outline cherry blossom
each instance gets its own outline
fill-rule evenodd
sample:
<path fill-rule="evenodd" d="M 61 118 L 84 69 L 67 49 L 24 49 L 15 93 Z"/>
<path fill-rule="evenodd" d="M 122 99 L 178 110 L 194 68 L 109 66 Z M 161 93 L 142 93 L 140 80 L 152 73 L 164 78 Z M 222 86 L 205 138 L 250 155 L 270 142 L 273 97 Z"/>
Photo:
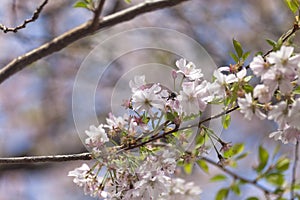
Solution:
<path fill-rule="evenodd" d="M 150 87 L 152 88 L 147 88 L 143 90 L 138 90 L 133 93 L 132 98 L 133 109 L 140 112 L 141 111 L 145 111 L 150 113 L 151 114 L 152 113 L 151 110 L 153 107 L 158 109 L 163 110 L 164 108 L 165 103 L 164 99 L 160 96 L 159 92 L 161 92 L 161 87 L 160 87 L 156 84 L 154 84 Z"/>
<path fill-rule="evenodd" d="M 253 96 L 254 98 L 258 98 L 258 101 L 262 103 L 267 103 L 272 99 L 272 95 L 274 95 L 270 92 L 269 87 L 263 84 L 259 84 L 257 85 L 256 85 L 253 92 Z"/>
<path fill-rule="evenodd" d="M 191 80 L 195 80 L 199 79 L 203 77 L 203 75 L 201 71 L 201 69 L 196 69 L 196 67 L 194 63 L 190 62 L 186 63 L 188 62 L 183 58 L 177 61 L 176 60 L 176 65 L 179 70 L 176 72 L 183 74 L 183 75 Z"/>
<path fill-rule="evenodd" d="M 186 114 L 187 115 L 195 114 L 199 114 L 199 111 L 204 111 L 206 107 L 207 103 L 207 97 L 209 100 L 209 94 L 206 86 L 206 82 L 205 81 L 200 84 L 201 85 L 196 85 L 196 83 L 194 82 L 184 82 L 182 85 L 183 90 L 180 93 L 177 98 L 179 100 L 180 104 L 182 107 L 182 112 Z"/>
<path fill-rule="evenodd" d="M 252 97 L 250 93 L 246 93 L 248 94 L 245 94 L 245 98 L 238 98 L 238 103 L 240 108 L 240 112 L 243 113 L 244 113 L 244 117 L 249 120 L 251 120 L 254 114 L 261 119 L 267 118 L 265 117 L 267 116 L 258 109 L 253 101 Z"/>
<path fill-rule="evenodd" d="M 274 104 L 271 108 L 273 109 L 268 113 L 268 119 L 271 120 L 275 120 L 279 125 L 279 129 L 283 129 L 285 126 L 288 120 L 288 107 L 286 102 L 284 101 L 282 101 L 275 105 Z"/>
<path fill-rule="evenodd" d="M 136 92 L 138 90 L 143 89 L 143 86 L 146 85 L 145 76 L 146 75 L 141 75 L 143 76 L 136 76 L 134 77 L 134 81 L 130 80 L 129 85 L 132 91 L 132 92 Z"/>
<path fill-rule="evenodd" d="M 89 128 L 89 130 L 86 130 L 85 133 L 87 134 L 88 138 L 86 138 L 85 143 L 91 147 L 98 147 L 103 145 L 104 143 L 109 141 L 109 140 L 105 131 L 103 128 L 103 124 L 101 124 L 97 127 L 93 125 L 92 124 Z"/>

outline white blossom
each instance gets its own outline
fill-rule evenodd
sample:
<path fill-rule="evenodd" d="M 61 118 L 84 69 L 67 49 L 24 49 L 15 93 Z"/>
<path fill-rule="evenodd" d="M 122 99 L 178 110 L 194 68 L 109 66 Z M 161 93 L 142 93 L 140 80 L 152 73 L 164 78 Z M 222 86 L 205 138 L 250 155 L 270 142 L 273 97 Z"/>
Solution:
<path fill-rule="evenodd" d="M 245 94 L 245 98 L 238 98 L 238 104 L 240 108 L 240 112 L 243 113 L 245 118 L 249 120 L 251 120 L 254 114 L 261 119 L 263 119 L 267 116 L 259 110 L 253 102 L 253 101 L 252 97 L 250 93 L 246 93 L 248 94 Z"/>
<path fill-rule="evenodd" d="M 256 85 L 253 92 L 253 96 L 254 98 L 258 98 L 258 101 L 262 103 L 267 103 L 271 100 L 273 93 L 270 92 L 269 87 L 263 84 L 260 84 Z"/>
<path fill-rule="evenodd" d="M 296 144 L 297 141 L 300 141 L 300 130 L 294 127 L 292 127 L 286 124 L 283 130 L 279 130 L 271 133 L 269 136 L 270 138 L 273 137 L 274 137 L 275 140 L 280 140 L 285 144 L 289 143 Z"/>
<path fill-rule="evenodd" d="M 85 143 L 90 146 L 93 147 L 97 147 L 101 146 L 105 143 L 109 141 L 109 140 L 105 131 L 103 128 L 103 124 L 101 124 L 97 127 L 93 125 L 92 124 L 89 128 L 89 130 L 86 130 L 85 133 L 87 134 L 88 138 L 86 138 Z"/>
<path fill-rule="evenodd" d="M 137 111 L 144 111 L 152 113 L 151 110 L 152 108 L 156 108 L 162 110 L 164 109 L 165 102 L 164 100 L 159 93 L 161 92 L 161 86 L 160 88 L 157 84 L 153 84 L 150 88 L 147 88 L 143 90 L 137 90 L 132 96 L 133 109 Z"/>
<path fill-rule="evenodd" d="M 284 101 L 282 101 L 277 104 L 272 106 L 271 109 L 272 109 L 268 114 L 268 119 L 270 120 L 274 120 L 278 123 L 279 127 L 279 129 L 283 129 L 288 120 L 288 110 L 287 103 Z"/>
<path fill-rule="evenodd" d="M 274 67 L 287 77 L 291 77 L 292 79 L 295 77 L 296 73 L 296 69 L 298 68 L 298 64 L 300 61 L 300 55 L 298 55 L 292 56 L 294 49 L 293 47 L 283 45 L 280 50 L 279 50 L 275 52 L 271 52 L 267 59 L 270 63 L 274 65 Z"/>
<path fill-rule="evenodd" d="M 132 92 L 136 92 L 138 90 L 143 89 L 143 86 L 146 85 L 145 79 L 145 75 L 141 75 L 143 76 L 135 76 L 133 81 L 131 80 L 130 79 L 129 85 L 132 91 Z"/>
<path fill-rule="evenodd" d="M 300 129 L 300 99 L 298 98 L 292 105 L 290 109 L 289 108 L 288 119 L 288 124 L 293 127 L 297 127 L 295 128 Z"/>
<path fill-rule="evenodd" d="M 182 105 L 182 112 L 186 114 L 184 115 L 198 114 L 200 110 L 201 111 L 204 111 L 206 107 L 207 103 L 207 99 L 206 99 L 209 95 L 208 91 L 206 87 L 206 82 L 200 83 L 202 84 L 198 85 L 197 86 L 195 82 L 184 82 L 182 85 L 183 90 L 179 92 L 181 93 L 177 96 L 178 102 L 179 100 L 181 107 Z"/>
<path fill-rule="evenodd" d="M 178 69 L 177 73 L 182 73 L 183 75 L 191 80 L 195 80 L 199 79 L 203 77 L 203 75 L 201 71 L 201 69 L 196 69 L 196 67 L 194 63 L 190 62 L 186 63 L 188 62 L 184 59 L 182 57 L 180 60 L 176 61 L 176 65 L 179 70 Z"/>
<path fill-rule="evenodd" d="M 265 61 L 261 55 L 257 55 L 259 56 L 255 56 L 250 64 L 251 65 L 249 65 L 253 72 L 256 76 L 261 76 L 263 81 L 265 79 L 265 75 L 269 73 L 266 73 L 269 71 L 270 67 L 269 63 L 265 62 Z"/>

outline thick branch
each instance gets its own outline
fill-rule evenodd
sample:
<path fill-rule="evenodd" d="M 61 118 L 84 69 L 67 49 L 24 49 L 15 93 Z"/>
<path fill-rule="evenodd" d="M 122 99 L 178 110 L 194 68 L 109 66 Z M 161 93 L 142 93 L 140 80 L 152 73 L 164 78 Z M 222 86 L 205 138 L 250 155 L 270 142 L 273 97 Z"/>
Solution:
<path fill-rule="evenodd" d="M 176 5 L 180 3 L 189 0 L 157 0 L 153 1 L 147 1 L 143 3 L 136 5 L 103 18 L 92 30 L 90 27 L 92 21 L 87 22 L 55 38 L 51 41 L 21 56 L 13 60 L 5 66 L 0 70 L 0 83 L 1 83 L 14 74 L 25 68 L 25 67 L 42 58 L 60 50 L 80 39 L 92 34 L 101 29 L 115 25 L 132 19 L 139 15 L 156 10 Z"/>
<path fill-rule="evenodd" d="M 29 19 L 24 20 L 24 22 L 20 25 L 16 27 L 13 28 L 9 28 L 2 24 L 0 24 L 0 30 L 3 30 L 4 33 L 10 32 L 14 32 L 14 33 L 18 32 L 18 30 L 25 28 L 27 24 L 28 24 L 35 21 L 36 20 L 37 20 L 44 7 L 48 2 L 48 0 L 44 0 L 39 7 L 37 7 L 33 14 L 31 18 Z"/>
<path fill-rule="evenodd" d="M 20 157 L 16 157 L 0 158 L 0 164 L 26 164 L 31 163 L 50 162 L 61 162 L 79 160 L 91 160 L 92 158 L 92 157 L 91 153 L 81 153 L 79 154 L 62 155 L 44 156 L 32 156 Z"/>

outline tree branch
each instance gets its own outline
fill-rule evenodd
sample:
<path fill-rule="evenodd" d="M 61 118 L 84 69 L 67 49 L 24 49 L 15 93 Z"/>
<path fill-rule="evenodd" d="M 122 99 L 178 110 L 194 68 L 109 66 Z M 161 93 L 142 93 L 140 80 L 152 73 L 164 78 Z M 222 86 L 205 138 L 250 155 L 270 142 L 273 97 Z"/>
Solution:
<path fill-rule="evenodd" d="M 36 20 L 37 20 L 44 7 L 48 2 L 48 0 L 44 0 L 39 7 L 37 7 L 33 14 L 31 18 L 29 19 L 24 20 L 24 22 L 20 25 L 16 27 L 13 28 L 9 28 L 2 24 L 0 24 L 0 30 L 3 30 L 4 33 L 10 32 L 14 32 L 14 33 L 18 32 L 18 30 L 25 28 L 27 24 L 28 24 L 35 21 Z"/>
<path fill-rule="evenodd" d="M 96 26 L 99 20 L 99 16 L 100 16 L 104 6 L 105 0 L 100 0 L 98 5 L 95 11 L 94 12 L 94 17 L 92 21 L 91 26 L 92 28 L 96 28 Z"/>
<path fill-rule="evenodd" d="M 214 161 L 206 157 L 202 157 L 200 158 L 199 158 L 216 167 L 223 171 L 227 174 L 234 178 L 235 179 L 237 179 L 249 184 L 250 184 L 261 190 L 266 194 L 271 194 L 274 192 L 259 184 L 256 179 L 252 180 L 248 179 L 241 176 L 233 172 L 226 168 Z"/>
<path fill-rule="evenodd" d="M 299 152 L 299 142 L 298 139 L 295 146 L 294 159 L 294 164 L 292 170 L 292 180 L 291 184 L 290 199 L 294 199 L 295 197 L 295 193 L 294 193 L 296 180 L 296 176 L 297 164 L 299 157 L 298 158 Z"/>
<path fill-rule="evenodd" d="M 93 159 L 92 156 L 92 154 L 87 152 L 87 153 L 74 154 L 66 155 L 62 155 L 44 156 L 32 156 L 20 157 L 16 157 L 0 158 L 0 164 L 26 164 L 31 163 L 50 162 L 61 162 L 79 160 L 89 160 Z"/>
<path fill-rule="evenodd" d="M 13 60 L 5 66 L 0 70 L 0 83 L 1 83 L 14 74 L 22 70 L 27 66 L 40 59 L 62 49 L 76 41 L 89 35 L 93 34 L 97 31 L 106 27 L 109 27 L 132 19 L 139 15 L 159 9 L 174 6 L 180 3 L 184 2 L 189 0 L 155 0 L 153 1 L 147 1 L 118 12 L 102 18 L 102 20 L 96 24 L 95 28 L 91 29 L 90 26 L 92 21 L 87 22 L 59 36 L 55 38 L 51 41 Z"/>

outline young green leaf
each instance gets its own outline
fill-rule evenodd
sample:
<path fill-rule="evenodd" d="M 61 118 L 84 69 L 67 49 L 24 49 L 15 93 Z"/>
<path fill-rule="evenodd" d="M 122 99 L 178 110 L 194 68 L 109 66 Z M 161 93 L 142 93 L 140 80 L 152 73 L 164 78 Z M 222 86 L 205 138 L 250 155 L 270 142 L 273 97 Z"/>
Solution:
<path fill-rule="evenodd" d="M 209 173 L 209 168 L 207 164 L 204 160 L 198 160 L 197 163 L 198 165 L 204 172 Z"/>
<path fill-rule="evenodd" d="M 267 43 L 273 47 L 274 49 L 276 47 L 277 43 L 276 41 L 270 39 L 266 39 Z"/>
<path fill-rule="evenodd" d="M 237 195 L 239 196 L 241 193 L 240 189 L 239 184 L 235 183 L 236 184 L 231 185 L 231 187 L 230 187 L 233 192 Z"/>
<path fill-rule="evenodd" d="M 272 174 L 267 174 L 266 177 L 265 177 L 268 182 L 276 186 L 282 186 L 285 180 L 284 179 L 284 175 L 280 173 L 270 173 Z"/>
<path fill-rule="evenodd" d="M 251 53 L 249 50 L 248 52 L 244 53 L 242 57 L 242 58 L 244 61 L 248 58 Z"/>
<path fill-rule="evenodd" d="M 285 171 L 289 168 L 290 160 L 287 158 L 282 157 L 278 159 L 275 165 L 276 169 L 279 171 Z"/>
<path fill-rule="evenodd" d="M 236 162 L 238 160 L 240 160 L 246 157 L 249 153 L 247 152 L 245 153 L 244 153 L 240 155 L 235 158 Z"/>
<path fill-rule="evenodd" d="M 216 175 L 210 179 L 210 181 L 215 182 L 226 180 L 228 178 L 226 176 L 222 174 L 217 174 L 219 175 Z"/>
<path fill-rule="evenodd" d="M 239 62 L 239 58 L 233 53 L 231 52 L 229 53 L 231 57 L 232 57 L 235 62 Z"/>
<path fill-rule="evenodd" d="M 244 150 L 244 144 L 240 143 L 233 145 L 230 149 L 224 152 L 224 156 L 225 158 L 229 158 L 240 153 Z"/>
<path fill-rule="evenodd" d="M 249 197 L 245 200 L 260 200 L 256 197 Z"/>
<path fill-rule="evenodd" d="M 297 11 L 299 7 L 299 1 L 297 0 L 285 0 L 285 2 L 289 9 L 295 14 Z"/>
<path fill-rule="evenodd" d="M 300 94 L 300 86 L 299 86 L 295 88 L 293 92 L 295 94 Z"/>
<path fill-rule="evenodd" d="M 259 164 L 256 170 L 257 172 L 261 172 L 265 167 L 268 161 L 269 157 L 269 155 L 266 149 L 261 146 L 259 146 Z"/>
<path fill-rule="evenodd" d="M 184 166 L 184 170 L 186 174 L 191 174 L 193 169 L 193 163 L 189 162 L 191 163 L 185 163 Z"/>
<path fill-rule="evenodd" d="M 227 188 L 223 188 L 219 190 L 216 196 L 215 200 L 222 200 L 227 198 L 229 191 L 229 189 Z"/>
<path fill-rule="evenodd" d="M 233 39 L 233 42 L 234 48 L 237 54 L 238 58 L 242 58 L 243 54 L 242 46 L 241 45 L 237 40 Z"/>
<path fill-rule="evenodd" d="M 85 2 L 81 1 L 77 1 L 73 6 L 75 8 L 88 8 L 88 4 Z"/>
<path fill-rule="evenodd" d="M 223 115 L 222 118 L 222 124 L 224 129 L 227 129 L 229 127 L 231 120 L 231 115 L 229 114 L 225 115 Z"/>

